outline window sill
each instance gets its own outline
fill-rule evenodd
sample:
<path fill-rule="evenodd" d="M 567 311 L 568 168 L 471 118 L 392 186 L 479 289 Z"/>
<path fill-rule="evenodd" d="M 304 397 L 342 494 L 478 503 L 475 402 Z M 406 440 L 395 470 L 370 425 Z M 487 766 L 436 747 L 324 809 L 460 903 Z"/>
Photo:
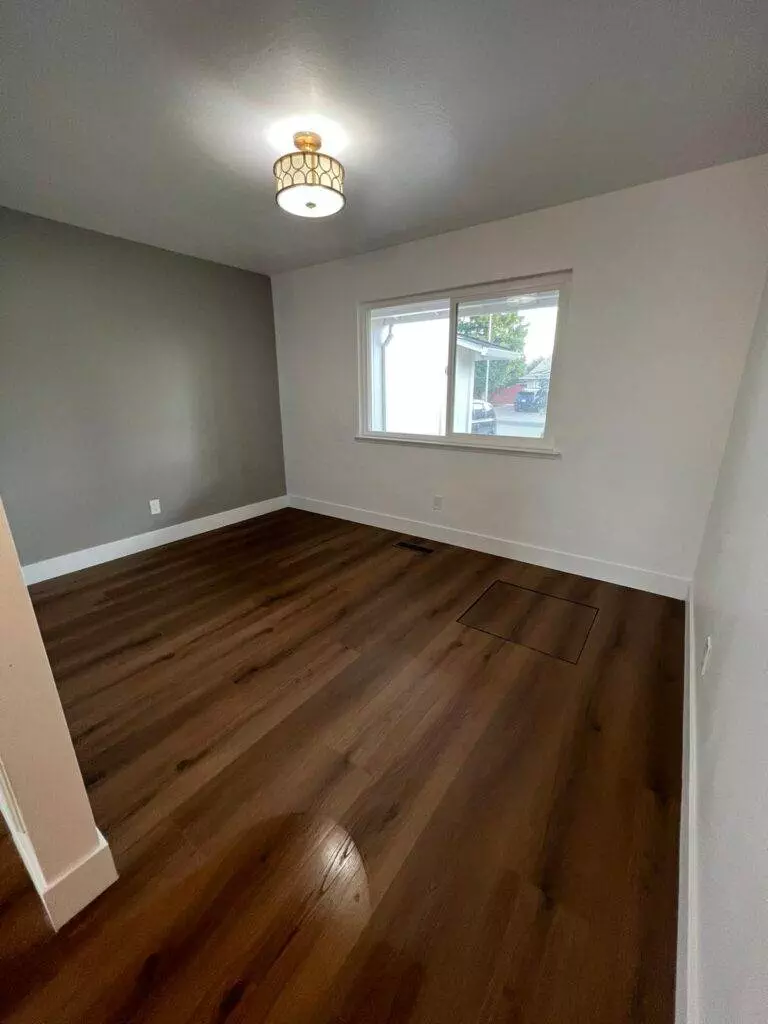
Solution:
<path fill-rule="evenodd" d="M 478 451 L 486 453 L 544 458 L 560 458 L 562 453 L 551 445 L 545 445 L 538 447 L 517 446 L 480 441 L 465 442 L 444 438 L 437 440 L 426 438 L 386 436 L 363 434 L 355 435 L 355 441 L 379 444 L 389 444 L 463 451 L 463 452 Z"/>

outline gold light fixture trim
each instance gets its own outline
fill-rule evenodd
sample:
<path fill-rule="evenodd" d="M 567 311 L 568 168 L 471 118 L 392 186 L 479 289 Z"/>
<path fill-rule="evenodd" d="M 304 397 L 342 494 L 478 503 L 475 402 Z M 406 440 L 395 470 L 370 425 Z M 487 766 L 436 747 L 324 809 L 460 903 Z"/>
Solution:
<path fill-rule="evenodd" d="M 283 155 L 276 160 L 273 168 L 276 184 L 276 202 L 285 211 L 298 216 L 317 218 L 331 215 L 342 209 L 345 203 L 344 188 L 344 167 L 338 160 L 319 151 L 323 141 L 317 133 L 309 131 L 299 131 L 292 137 L 297 151 Z"/>

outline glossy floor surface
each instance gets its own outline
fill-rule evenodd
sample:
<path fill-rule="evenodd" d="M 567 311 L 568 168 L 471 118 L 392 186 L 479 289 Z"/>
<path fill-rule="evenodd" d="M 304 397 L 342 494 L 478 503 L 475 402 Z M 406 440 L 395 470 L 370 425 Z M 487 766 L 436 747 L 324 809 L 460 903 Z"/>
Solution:
<path fill-rule="evenodd" d="M 514 1022 L 518 1024 L 673 1024 L 684 608 L 680 602 L 443 545 L 428 554 L 397 546 L 393 533 L 286 509 L 240 525 L 33 587 L 34 602 L 99 825 L 109 838 L 121 876 L 119 882 L 58 935 L 51 934 L 7 839 L 0 846 L 0 1019 L 9 1024 L 244 1022 L 379 1024 L 385 1022 Z M 488 625 L 555 652 L 557 657 L 495 636 Z M 498 580 L 517 585 L 493 589 L 485 607 L 474 604 Z M 471 626 L 458 622 L 475 605 Z M 541 597 L 515 595 L 519 586 Z"/>

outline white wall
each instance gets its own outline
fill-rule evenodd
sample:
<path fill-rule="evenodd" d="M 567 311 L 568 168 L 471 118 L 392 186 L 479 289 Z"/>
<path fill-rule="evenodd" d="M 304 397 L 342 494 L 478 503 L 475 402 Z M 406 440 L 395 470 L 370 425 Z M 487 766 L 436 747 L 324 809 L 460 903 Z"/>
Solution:
<path fill-rule="evenodd" d="M 695 576 L 694 587 L 695 632 L 698 664 L 707 634 L 712 636 L 713 646 L 707 674 L 698 680 L 697 704 L 698 826 L 695 838 L 698 859 L 699 985 L 701 1024 L 766 1024 L 768 1012 L 768 291 L 767 284 L 738 398 L 731 430 Z"/>
<path fill-rule="evenodd" d="M 276 276 L 273 281 L 288 490 L 293 494 L 532 545 L 519 556 L 681 595 L 693 572 L 761 290 L 768 245 L 764 224 L 768 158 L 764 156 L 409 244 Z M 573 268 L 572 298 L 550 408 L 561 460 L 355 442 L 356 362 L 356 307 L 360 301 L 385 300 L 424 291 Z M 444 512 L 431 512 L 432 494 L 444 495 Z M 562 560 L 546 548 L 599 561 Z M 615 564 L 647 570 L 629 574 Z"/>

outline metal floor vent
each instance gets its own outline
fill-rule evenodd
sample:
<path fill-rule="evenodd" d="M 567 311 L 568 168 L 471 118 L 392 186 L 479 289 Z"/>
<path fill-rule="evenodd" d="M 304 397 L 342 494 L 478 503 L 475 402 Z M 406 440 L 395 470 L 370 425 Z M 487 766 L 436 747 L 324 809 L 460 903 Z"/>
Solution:
<path fill-rule="evenodd" d="M 424 554 L 429 554 L 433 553 L 435 549 L 422 542 L 414 540 L 402 540 L 395 543 L 395 546 L 418 552 Z"/>

